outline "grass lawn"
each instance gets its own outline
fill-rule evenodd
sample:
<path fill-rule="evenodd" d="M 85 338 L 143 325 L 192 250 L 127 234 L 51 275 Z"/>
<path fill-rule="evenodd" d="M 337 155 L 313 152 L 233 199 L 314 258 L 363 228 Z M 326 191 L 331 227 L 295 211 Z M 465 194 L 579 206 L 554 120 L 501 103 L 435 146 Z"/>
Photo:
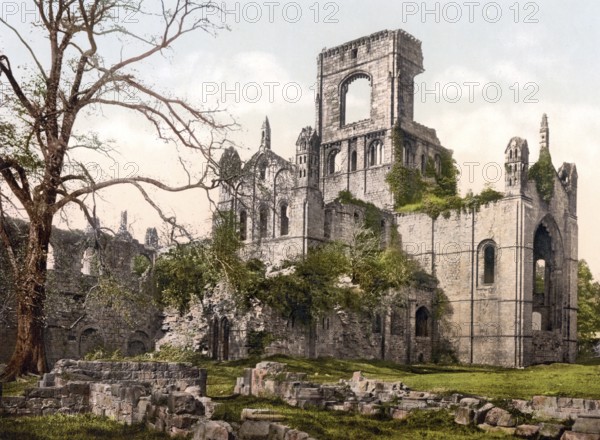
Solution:
<path fill-rule="evenodd" d="M 125 440 L 166 440 L 172 438 L 165 434 L 148 430 L 141 426 L 126 426 L 106 418 L 86 414 L 76 416 L 56 415 L 40 417 L 0 418 L 0 439 L 5 440 L 79 440 L 102 439 Z"/>
<path fill-rule="evenodd" d="M 309 359 L 275 356 L 267 359 L 287 363 L 289 371 L 308 372 L 308 380 L 316 382 L 336 382 L 340 379 L 349 379 L 354 371 L 360 370 L 367 378 L 375 378 L 387 381 L 401 381 L 413 389 L 443 393 L 459 392 L 465 394 L 473 394 L 494 399 L 516 398 L 529 399 L 535 395 L 553 395 L 600 399 L 600 366 L 597 361 L 581 364 L 562 364 L 540 365 L 523 369 L 510 369 L 494 367 L 478 366 L 399 365 L 384 361 L 362 361 L 340 360 L 331 358 Z M 259 359 L 217 363 L 205 359 L 198 364 L 208 370 L 208 394 L 212 397 L 226 396 L 232 393 L 236 377 L 241 376 L 244 368 L 253 367 Z"/>

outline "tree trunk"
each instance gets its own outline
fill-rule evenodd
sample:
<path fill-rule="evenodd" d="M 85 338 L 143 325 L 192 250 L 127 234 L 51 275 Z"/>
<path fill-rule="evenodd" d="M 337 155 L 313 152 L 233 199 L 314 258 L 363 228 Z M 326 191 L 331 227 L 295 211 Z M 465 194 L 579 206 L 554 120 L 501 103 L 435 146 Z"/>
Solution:
<path fill-rule="evenodd" d="M 44 220 L 31 220 L 24 263 L 18 274 L 15 274 L 15 286 L 17 294 L 17 334 L 14 352 L 2 376 L 2 380 L 8 381 L 27 374 L 41 374 L 47 372 L 47 367 L 44 332 L 45 328 L 45 317 L 44 304 L 46 296 L 45 286 L 47 267 L 47 256 L 51 227 L 51 218 Z"/>

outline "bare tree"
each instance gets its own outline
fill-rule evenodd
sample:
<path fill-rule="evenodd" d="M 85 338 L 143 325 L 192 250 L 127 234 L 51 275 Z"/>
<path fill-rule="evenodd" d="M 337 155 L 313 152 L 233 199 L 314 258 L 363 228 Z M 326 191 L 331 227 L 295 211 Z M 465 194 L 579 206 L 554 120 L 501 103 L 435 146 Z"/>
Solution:
<path fill-rule="evenodd" d="M 98 192 L 119 185 L 130 185 L 175 228 L 176 220 L 165 215 L 151 195 L 150 187 L 169 192 L 179 192 L 194 188 L 211 189 L 219 183 L 207 173 L 218 166 L 214 159 L 215 151 L 224 145 L 230 124 L 219 121 L 218 110 L 202 110 L 181 99 L 162 94 L 142 81 L 134 72 L 170 48 L 185 35 L 198 31 L 213 34 L 220 26 L 207 19 L 219 7 L 213 3 L 188 0 L 145 1 L 141 0 L 35 0 L 37 19 L 34 35 L 42 36 L 46 49 L 38 49 L 40 43 L 9 22 L 8 17 L 0 17 L 0 24 L 13 35 L 20 51 L 24 48 L 32 60 L 32 73 L 19 75 L 11 64 L 12 53 L 0 54 L 0 80 L 11 90 L 11 99 L 0 109 L 0 239 L 5 248 L 17 302 L 17 338 L 15 350 L 4 373 L 4 380 L 29 373 L 39 374 L 47 370 L 44 342 L 47 256 L 53 218 L 69 205 L 78 205 L 92 227 L 97 225 L 94 201 Z M 176 154 L 185 148 L 202 155 L 208 166 L 199 171 L 185 168 L 188 183 L 173 187 L 167 181 L 141 175 L 137 176 L 100 179 L 76 157 L 81 148 L 101 154 L 111 154 L 107 144 L 94 135 L 87 134 L 81 127 L 87 111 L 102 111 L 104 115 L 119 109 L 143 116 L 161 140 L 172 145 Z M 21 212 L 28 223 L 28 235 L 20 253 L 10 237 L 8 208 L 11 203 L 14 210 Z M 126 26 L 114 17 L 135 16 L 141 20 L 138 26 Z M 123 90 L 136 96 L 135 101 L 118 99 Z"/>

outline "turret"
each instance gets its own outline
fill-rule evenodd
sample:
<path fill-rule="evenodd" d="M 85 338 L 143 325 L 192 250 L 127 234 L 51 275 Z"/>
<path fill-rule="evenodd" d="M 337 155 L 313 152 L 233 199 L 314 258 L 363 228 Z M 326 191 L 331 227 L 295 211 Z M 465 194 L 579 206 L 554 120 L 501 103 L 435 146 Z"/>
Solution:
<path fill-rule="evenodd" d="M 510 141 L 505 150 L 505 191 L 507 195 L 519 195 L 523 193 L 527 185 L 527 175 L 529 164 L 529 151 L 527 141 L 518 137 L 514 137 Z"/>
<path fill-rule="evenodd" d="M 298 187 L 318 187 L 319 179 L 319 139 L 315 131 L 310 127 L 305 127 L 301 132 L 296 143 L 296 162 L 298 175 Z"/>
<path fill-rule="evenodd" d="M 550 141 L 549 127 L 548 123 L 548 119 L 546 114 L 543 114 L 542 119 L 540 130 L 540 150 L 546 149 L 547 150 L 549 149 Z"/>
<path fill-rule="evenodd" d="M 260 149 L 263 150 L 267 149 L 270 150 L 271 148 L 271 131 L 270 124 L 268 118 L 269 117 L 266 117 L 264 122 L 263 123 L 261 131 L 261 142 Z"/>

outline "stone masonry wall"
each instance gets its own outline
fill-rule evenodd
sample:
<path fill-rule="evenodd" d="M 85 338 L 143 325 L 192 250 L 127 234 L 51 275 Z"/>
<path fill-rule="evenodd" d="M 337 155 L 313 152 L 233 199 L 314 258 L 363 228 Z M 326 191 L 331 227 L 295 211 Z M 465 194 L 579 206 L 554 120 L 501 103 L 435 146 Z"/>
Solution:
<path fill-rule="evenodd" d="M 103 348 L 109 351 L 120 350 L 125 355 L 134 355 L 154 349 L 154 336 L 160 325 L 159 311 L 153 302 L 153 290 L 148 273 L 140 276 L 133 271 L 134 258 L 144 258 L 151 262 L 156 250 L 145 246 L 127 236 L 118 235 L 114 238 L 104 237 L 97 240 L 90 234 L 79 231 L 67 231 L 55 229 L 51 238 L 47 286 L 46 317 L 46 351 L 49 365 L 62 358 L 81 358 L 88 352 L 97 348 Z M 12 354 L 16 331 L 16 317 L 13 313 L 0 328 L 0 362 L 6 362 Z M 98 290 L 100 258 L 104 261 L 105 275 L 111 275 L 128 294 L 116 295 L 110 307 L 111 299 L 101 295 Z M 4 283 L 0 288 L 0 294 L 10 287 Z M 0 251 L 0 264 L 3 257 Z"/>
<path fill-rule="evenodd" d="M 206 396 L 206 371 L 188 364 L 173 363 L 111 362 L 93 362 L 65 360 L 57 362 L 52 372 L 44 375 L 39 387 L 27 391 L 25 396 L 0 398 L 0 415 L 19 416 L 37 416 L 58 413 L 74 414 L 90 412 L 97 415 L 106 416 L 126 424 L 145 423 L 151 428 L 173 434 L 189 434 L 193 425 L 211 415 L 214 407 Z"/>

